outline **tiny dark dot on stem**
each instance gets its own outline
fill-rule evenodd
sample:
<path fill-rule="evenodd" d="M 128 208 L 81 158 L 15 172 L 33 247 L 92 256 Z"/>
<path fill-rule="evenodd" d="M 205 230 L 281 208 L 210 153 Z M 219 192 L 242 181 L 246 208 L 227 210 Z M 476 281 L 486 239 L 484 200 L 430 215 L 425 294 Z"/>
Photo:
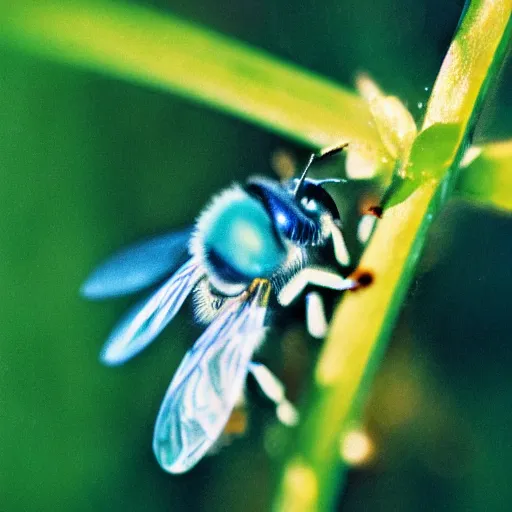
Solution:
<path fill-rule="evenodd" d="M 368 208 L 368 213 L 372 214 L 376 217 L 380 219 L 382 218 L 383 212 L 383 208 L 380 206 L 372 206 Z"/>
<path fill-rule="evenodd" d="M 372 284 L 374 280 L 374 276 L 371 272 L 367 271 L 358 271 L 354 276 L 355 280 L 356 280 L 360 287 L 366 287 Z"/>

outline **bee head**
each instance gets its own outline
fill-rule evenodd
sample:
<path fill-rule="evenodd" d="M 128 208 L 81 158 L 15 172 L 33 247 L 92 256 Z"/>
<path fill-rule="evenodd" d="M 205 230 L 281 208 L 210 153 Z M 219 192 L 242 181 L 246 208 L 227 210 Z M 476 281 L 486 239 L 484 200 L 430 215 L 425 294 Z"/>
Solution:
<path fill-rule="evenodd" d="M 275 230 L 284 238 L 300 246 L 320 245 L 324 243 L 326 236 L 322 227 L 322 216 L 328 215 L 335 219 L 339 219 L 339 213 L 332 197 L 323 189 L 322 184 L 329 180 L 322 180 L 302 179 L 300 183 L 296 180 L 291 180 L 283 184 L 264 178 L 256 177 L 249 180 L 245 189 L 252 195 L 257 197 L 263 204 L 273 222 Z"/>

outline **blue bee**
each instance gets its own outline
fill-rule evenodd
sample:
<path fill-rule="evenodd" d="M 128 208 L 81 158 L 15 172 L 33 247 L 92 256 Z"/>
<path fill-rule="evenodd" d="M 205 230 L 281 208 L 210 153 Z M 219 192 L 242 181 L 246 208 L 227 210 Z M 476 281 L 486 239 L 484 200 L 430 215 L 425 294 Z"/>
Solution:
<path fill-rule="evenodd" d="M 252 361 L 254 353 L 265 338 L 267 311 L 272 294 L 280 306 L 287 306 L 300 296 L 306 287 L 306 320 L 309 332 L 316 337 L 324 337 L 327 327 L 322 299 L 315 287 L 345 290 L 357 287 L 357 282 L 330 270 L 326 263 L 334 257 L 341 266 L 349 267 L 350 259 L 340 227 L 339 215 L 335 202 L 322 185 L 340 180 L 314 180 L 307 177 L 308 168 L 316 158 L 313 154 L 299 179 L 280 182 L 260 177 L 250 178 L 244 186 L 232 186 L 215 197 L 199 216 L 195 227 L 155 238 L 119 252 L 94 271 L 80 290 L 86 298 L 99 299 L 132 293 L 164 280 L 154 293 L 133 308 L 112 331 L 101 353 L 101 360 L 108 365 L 120 365 L 145 348 L 175 316 L 187 297 L 192 293 L 196 319 L 208 326 L 184 357 L 172 380 L 161 405 L 154 432 L 153 449 L 161 468 L 172 473 L 181 473 L 193 467 L 219 438 L 235 406 L 242 395 L 246 377 L 250 371 L 264 392 L 292 423 L 296 414 L 291 404 L 286 400 L 283 385 L 265 366 Z"/>

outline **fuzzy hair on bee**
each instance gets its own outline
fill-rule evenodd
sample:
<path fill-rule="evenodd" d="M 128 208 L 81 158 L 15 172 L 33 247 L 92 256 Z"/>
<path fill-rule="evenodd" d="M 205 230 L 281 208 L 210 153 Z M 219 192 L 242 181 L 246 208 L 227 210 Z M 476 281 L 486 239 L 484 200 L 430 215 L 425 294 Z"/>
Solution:
<path fill-rule="evenodd" d="M 291 425 L 297 421 L 298 413 L 286 397 L 284 386 L 265 366 L 252 359 L 265 338 L 271 293 L 278 307 L 285 307 L 304 296 L 306 308 L 306 326 L 312 336 L 320 338 L 326 334 L 327 322 L 320 290 L 324 288 L 340 291 L 357 288 L 358 282 L 324 264 L 327 258 L 343 269 L 349 266 L 350 258 L 341 229 L 337 207 L 324 185 L 337 179 L 313 180 L 306 177 L 313 155 L 300 178 L 282 182 L 260 177 L 250 178 L 244 186 L 232 185 L 214 197 L 198 216 L 195 226 L 148 240 L 117 253 L 95 270 L 82 286 L 81 292 L 86 298 L 99 299 L 132 293 L 154 285 L 156 289 L 131 309 L 112 331 L 101 352 L 101 360 L 110 367 L 123 364 L 149 345 L 173 318 L 190 295 L 193 300 L 195 319 L 207 328 L 188 351 L 175 373 L 162 402 L 156 421 L 153 439 L 153 450 L 160 467 L 171 473 L 181 473 L 190 469 L 209 451 L 222 432 L 234 408 L 242 396 L 247 375 L 251 373 L 268 399 L 274 404 L 280 421 Z"/>
<path fill-rule="evenodd" d="M 197 219 L 195 229 L 190 240 L 189 251 L 191 255 L 196 257 L 205 267 L 209 271 L 209 275 L 212 286 L 227 296 L 239 295 L 243 290 L 242 285 L 231 285 L 227 283 L 216 281 L 215 271 L 209 267 L 206 251 L 205 234 L 212 223 L 227 206 L 245 201 L 252 197 L 240 185 L 235 184 L 216 195 L 204 209 Z M 278 290 L 289 276 L 293 275 L 306 265 L 308 257 L 307 251 L 302 248 L 285 239 L 280 241 L 284 245 L 287 256 L 283 264 L 269 277 L 273 288 Z M 246 230 L 244 233 L 245 237 L 250 237 L 251 233 Z"/>
<path fill-rule="evenodd" d="M 208 229 L 219 215 L 225 210 L 226 206 L 246 201 L 249 195 L 238 183 L 216 194 L 198 217 L 189 245 L 189 253 L 196 258 L 205 269 L 205 277 L 197 284 L 192 293 L 193 297 L 195 318 L 200 324 L 208 324 L 219 314 L 222 309 L 232 303 L 234 298 L 241 295 L 247 288 L 246 283 L 230 283 L 220 280 L 213 269 L 209 267 L 204 236 Z M 295 274 L 307 264 L 307 251 L 287 241 L 283 241 L 287 255 L 285 261 L 269 278 L 273 290 L 277 293 L 288 280 L 290 276 Z"/>

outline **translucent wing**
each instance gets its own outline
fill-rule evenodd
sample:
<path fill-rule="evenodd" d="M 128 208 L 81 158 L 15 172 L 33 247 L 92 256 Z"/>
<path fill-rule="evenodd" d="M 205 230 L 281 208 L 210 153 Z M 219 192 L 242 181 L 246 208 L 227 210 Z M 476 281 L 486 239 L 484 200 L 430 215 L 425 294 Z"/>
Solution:
<path fill-rule="evenodd" d="M 120 322 L 111 333 L 101 352 L 101 358 L 104 363 L 110 365 L 119 365 L 135 355 L 149 344 L 164 328 L 176 314 L 196 283 L 204 274 L 204 270 L 194 259 L 190 259 L 152 295 L 134 307 Z"/>
<path fill-rule="evenodd" d="M 131 246 L 118 252 L 102 264 L 90 275 L 81 288 L 81 294 L 90 299 L 101 299 L 133 293 L 153 284 L 172 272 L 177 266 L 185 260 L 188 244 L 193 228 L 191 227 L 180 231 L 161 235 Z"/>
<path fill-rule="evenodd" d="M 165 396 L 156 421 L 153 442 L 153 447 L 156 457 L 162 468 L 171 473 L 180 473 L 189 469 L 199 461 L 220 435 L 236 403 L 242 392 L 250 361 L 255 350 L 262 340 L 265 332 L 264 323 L 269 285 L 263 281 L 246 301 L 232 305 L 214 320 L 185 356 L 176 373 Z"/>

